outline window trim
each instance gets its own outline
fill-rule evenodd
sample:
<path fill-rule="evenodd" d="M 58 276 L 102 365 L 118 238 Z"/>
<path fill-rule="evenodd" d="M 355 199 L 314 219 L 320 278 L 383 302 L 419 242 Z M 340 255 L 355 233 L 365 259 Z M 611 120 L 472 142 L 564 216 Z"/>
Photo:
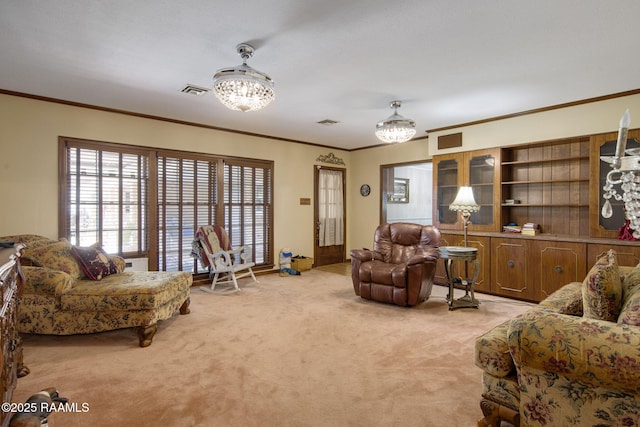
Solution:
<path fill-rule="evenodd" d="M 169 157 L 219 162 L 216 180 L 221 207 L 218 211 L 214 223 L 224 224 L 224 191 L 223 187 L 224 179 L 224 163 L 230 164 L 271 169 L 270 195 L 268 233 L 265 237 L 268 248 L 267 258 L 264 263 L 254 270 L 261 270 L 272 269 L 275 264 L 274 257 L 274 240 L 273 236 L 274 218 L 274 185 L 275 165 L 273 160 L 254 159 L 178 150 L 125 144 L 58 136 L 58 204 L 58 235 L 68 237 L 70 231 L 67 227 L 67 219 L 70 215 L 70 201 L 67 194 L 70 183 L 66 173 L 69 166 L 67 162 L 67 148 L 89 149 L 147 156 L 148 166 L 147 201 L 147 251 L 146 255 L 149 259 L 149 265 L 158 268 L 159 262 L 158 233 L 158 167 L 157 163 L 159 157 Z"/>
<path fill-rule="evenodd" d="M 59 137 L 58 152 L 58 161 L 59 165 L 58 172 L 58 235 L 69 238 L 70 232 L 67 221 L 71 214 L 70 209 L 70 200 L 66 191 L 70 186 L 70 178 L 65 174 L 70 166 L 68 163 L 67 148 L 72 148 L 114 152 L 121 154 L 128 154 L 147 157 L 149 162 L 149 151 L 142 147 L 106 142 L 78 139 L 79 138 Z"/>

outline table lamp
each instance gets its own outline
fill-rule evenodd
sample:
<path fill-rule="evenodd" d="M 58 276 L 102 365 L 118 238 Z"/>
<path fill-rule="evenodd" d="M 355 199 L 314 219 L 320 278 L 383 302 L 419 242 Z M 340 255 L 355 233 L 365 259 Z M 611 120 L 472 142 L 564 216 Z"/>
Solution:
<path fill-rule="evenodd" d="M 461 186 L 453 202 L 449 205 L 449 209 L 453 211 L 461 212 L 464 228 L 464 246 L 468 248 L 467 237 L 467 230 L 471 213 L 479 211 L 480 207 L 475 201 L 471 187 L 467 186 Z"/>

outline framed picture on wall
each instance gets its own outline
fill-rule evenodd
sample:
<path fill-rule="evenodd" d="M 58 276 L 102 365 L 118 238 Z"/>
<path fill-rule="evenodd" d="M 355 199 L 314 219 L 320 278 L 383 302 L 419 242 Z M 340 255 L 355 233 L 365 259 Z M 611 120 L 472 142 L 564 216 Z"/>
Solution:
<path fill-rule="evenodd" d="M 388 203 L 409 203 L 409 179 L 401 178 L 394 178 L 393 193 L 388 194 Z"/>

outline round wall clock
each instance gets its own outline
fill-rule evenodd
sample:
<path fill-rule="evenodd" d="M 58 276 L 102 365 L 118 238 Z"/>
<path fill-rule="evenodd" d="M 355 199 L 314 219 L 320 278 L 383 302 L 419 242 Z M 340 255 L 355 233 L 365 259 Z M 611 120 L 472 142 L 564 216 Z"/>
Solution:
<path fill-rule="evenodd" d="M 365 197 L 369 195 L 371 190 L 369 185 L 367 184 L 363 184 L 360 188 L 360 194 Z"/>

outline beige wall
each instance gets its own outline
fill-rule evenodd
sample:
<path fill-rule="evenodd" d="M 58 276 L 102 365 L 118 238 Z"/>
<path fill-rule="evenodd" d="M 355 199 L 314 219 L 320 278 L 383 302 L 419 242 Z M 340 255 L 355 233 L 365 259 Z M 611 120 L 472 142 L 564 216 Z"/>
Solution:
<path fill-rule="evenodd" d="M 544 112 L 519 116 L 513 118 L 438 132 L 431 134 L 429 140 L 429 149 L 432 155 L 443 154 L 450 152 L 463 151 L 533 142 L 616 131 L 621 117 L 628 107 L 630 111 L 633 128 L 640 127 L 640 95 L 623 97 L 566 108 L 551 110 Z M 437 140 L 439 135 L 463 132 L 463 146 L 459 148 L 446 150 L 437 150 Z"/>
<path fill-rule="evenodd" d="M 346 167 L 350 167 L 349 152 L 207 129 L 65 105 L 0 94 L 0 195 L 4 208 L 0 217 L 0 235 L 31 233 L 57 238 L 58 150 L 58 136 L 64 136 L 103 141 L 242 157 L 273 160 L 275 164 L 274 227 L 275 259 L 281 247 L 289 247 L 296 253 L 313 256 L 313 206 L 299 204 L 299 198 L 314 198 L 313 183 L 314 166 L 319 155 L 325 155 L 331 152 L 345 161 Z"/>
<path fill-rule="evenodd" d="M 351 194 L 347 211 L 350 248 L 360 248 L 364 247 L 371 248 L 373 243 L 373 232 L 379 223 L 381 198 L 380 192 L 381 188 L 380 165 L 403 163 L 429 159 L 428 152 L 428 139 L 420 139 L 401 144 L 396 144 L 351 152 L 351 163 L 348 186 Z M 359 189 L 362 184 L 370 184 L 372 193 L 367 197 L 360 196 Z"/>
<path fill-rule="evenodd" d="M 640 95 L 631 96 L 433 133 L 429 138 L 406 143 L 349 152 L 213 130 L 40 101 L 0 94 L 0 196 L 5 207 L 0 215 L 0 235 L 19 233 L 36 233 L 57 238 L 57 137 L 62 136 L 252 158 L 268 159 L 275 161 L 275 250 L 288 246 L 295 252 L 309 256 L 313 254 L 313 206 L 300 206 L 299 198 L 313 198 L 313 175 L 317 157 L 332 152 L 345 161 L 347 169 L 347 256 L 350 248 L 371 247 L 374 229 L 378 225 L 380 205 L 380 165 L 427 160 L 434 154 L 524 143 L 617 130 L 618 122 L 625 109 L 630 108 L 632 123 L 640 123 Z M 459 149 L 437 151 L 437 136 L 456 132 L 463 132 L 463 146 Z M 365 182 L 372 187 L 371 196 L 361 197 L 358 190 Z"/>

